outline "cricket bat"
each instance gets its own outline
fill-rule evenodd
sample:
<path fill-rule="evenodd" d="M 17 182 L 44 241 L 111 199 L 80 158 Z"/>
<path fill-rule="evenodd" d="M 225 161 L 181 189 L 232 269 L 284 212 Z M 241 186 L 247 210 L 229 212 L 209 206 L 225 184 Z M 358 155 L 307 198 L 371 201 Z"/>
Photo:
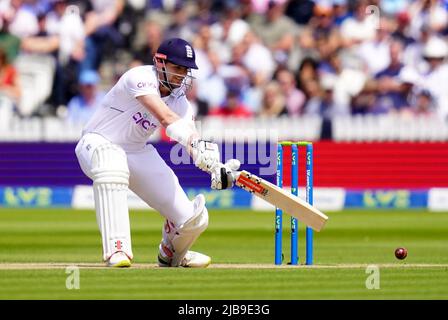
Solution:
<path fill-rule="evenodd" d="M 244 170 L 239 172 L 235 184 L 242 189 L 254 194 L 262 199 L 283 210 L 283 211 L 296 218 L 303 223 L 316 231 L 320 231 L 324 226 L 328 218 L 326 215 L 305 201 L 295 196 L 283 189 L 255 175 Z"/>

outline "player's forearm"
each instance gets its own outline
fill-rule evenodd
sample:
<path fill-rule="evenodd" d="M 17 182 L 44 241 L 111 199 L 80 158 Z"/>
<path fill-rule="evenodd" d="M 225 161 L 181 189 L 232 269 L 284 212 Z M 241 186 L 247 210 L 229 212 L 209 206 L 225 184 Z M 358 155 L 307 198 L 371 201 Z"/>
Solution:
<path fill-rule="evenodd" d="M 193 121 L 181 118 L 168 107 L 158 95 L 149 94 L 147 95 L 137 97 L 140 103 L 146 107 L 158 120 L 166 129 L 167 136 L 185 146 L 188 152 L 191 156 L 196 166 L 202 170 L 209 172 L 214 169 L 220 160 L 220 156 L 218 146 L 214 143 L 201 140 Z"/>
<path fill-rule="evenodd" d="M 169 112 L 163 112 L 161 113 L 159 118 L 158 119 L 161 124 L 164 128 L 168 128 L 167 127 L 180 119 L 180 117 L 175 113 L 170 110 Z"/>
<path fill-rule="evenodd" d="M 137 99 L 151 114 L 155 116 L 162 126 L 166 128 L 166 127 L 180 119 L 178 115 L 166 106 L 166 105 L 161 98 L 155 95 L 145 95 L 137 97 Z"/>
<path fill-rule="evenodd" d="M 189 147 L 190 144 L 193 138 L 198 136 L 194 123 L 185 120 L 179 117 L 176 113 L 169 109 L 160 97 L 153 95 L 146 95 L 144 96 L 137 97 L 141 104 L 145 106 L 157 119 L 164 128 L 166 128 L 166 132 L 169 137 L 185 146 Z"/>

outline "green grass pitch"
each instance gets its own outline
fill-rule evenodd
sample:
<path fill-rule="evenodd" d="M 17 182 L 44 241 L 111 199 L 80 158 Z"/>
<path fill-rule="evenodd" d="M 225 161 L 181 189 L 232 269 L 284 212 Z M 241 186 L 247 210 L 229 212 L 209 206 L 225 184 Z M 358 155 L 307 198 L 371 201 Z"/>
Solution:
<path fill-rule="evenodd" d="M 131 223 L 135 267 L 128 269 L 109 269 L 101 267 L 101 245 L 94 212 L 65 209 L 10 209 L 2 208 L 0 214 L 0 299 L 295 299 L 448 299 L 448 213 L 432 213 L 424 211 L 401 211 L 393 210 L 328 212 L 330 219 L 324 230 L 315 234 L 315 267 L 275 267 L 273 263 L 274 247 L 274 212 L 267 212 L 210 210 L 210 225 L 192 249 L 212 256 L 212 267 L 205 269 L 159 268 L 155 267 L 163 220 L 157 213 L 148 211 L 131 211 Z M 65 285 L 68 275 L 65 268 L 69 265 L 80 266 L 80 289 L 68 290 Z M 379 289 L 366 289 L 366 281 L 370 274 L 366 272 L 366 265 L 376 265 L 379 269 Z M 284 231 L 283 235 L 285 264 L 289 258 L 289 217 L 284 215 Z M 304 227 L 299 228 L 299 260 L 304 261 Z M 401 246 L 408 248 L 408 257 L 401 261 L 395 258 L 394 249 Z"/>

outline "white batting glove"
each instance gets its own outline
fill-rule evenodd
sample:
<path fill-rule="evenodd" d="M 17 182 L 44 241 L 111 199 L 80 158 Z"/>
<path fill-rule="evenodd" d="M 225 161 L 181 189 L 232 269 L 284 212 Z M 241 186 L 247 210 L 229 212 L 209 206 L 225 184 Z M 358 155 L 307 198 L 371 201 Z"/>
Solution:
<path fill-rule="evenodd" d="M 212 169 L 211 174 L 211 188 L 217 190 L 228 189 L 233 187 L 236 176 L 237 171 L 240 166 L 240 161 L 236 159 L 229 159 L 225 164 L 219 163 Z"/>
<path fill-rule="evenodd" d="M 220 155 L 218 145 L 214 143 L 207 141 L 196 139 L 191 144 L 191 151 L 192 157 L 195 163 L 195 166 L 202 170 L 210 173 L 215 166 L 220 163 Z"/>

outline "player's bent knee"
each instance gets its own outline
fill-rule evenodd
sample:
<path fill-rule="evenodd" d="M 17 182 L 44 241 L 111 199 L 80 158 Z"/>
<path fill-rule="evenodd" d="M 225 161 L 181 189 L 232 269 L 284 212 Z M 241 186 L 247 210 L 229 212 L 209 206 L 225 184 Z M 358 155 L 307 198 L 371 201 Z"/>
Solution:
<path fill-rule="evenodd" d="M 179 228 L 178 232 L 185 234 L 188 233 L 199 234 L 203 232 L 207 229 L 209 220 L 208 211 L 205 205 L 205 200 L 204 196 L 200 193 L 193 201 L 194 209 L 194 213 L 193 217 L 188 220 Z"/>
<path fill-rule="evenodd" d="M 170 236 L 168 236 L 170 241 L 170 247 L 175 254 L 172 256 L 170 264 L 172 266 L 179 266 L 181 263 L 185 255 L 200 235 L 202 233 L 207 229 L 209 220 L 208 211 L 205 205 L 205 199 L 203 195 L 199 195 L 193 200 L 194 212 L 193 216 L 180 226 L 177 229 L 175 233 Z"/>

